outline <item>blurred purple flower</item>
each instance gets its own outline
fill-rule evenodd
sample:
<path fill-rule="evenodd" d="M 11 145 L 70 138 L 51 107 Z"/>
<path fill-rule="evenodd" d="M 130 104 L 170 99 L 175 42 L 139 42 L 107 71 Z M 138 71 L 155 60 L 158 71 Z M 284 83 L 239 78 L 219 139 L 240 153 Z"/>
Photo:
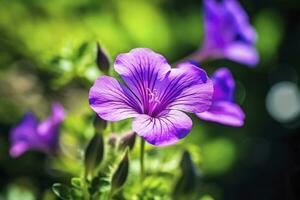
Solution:
<path fill-rule="evenodd" d="M 65 114 L 63 107 L 60 104 L 56 103 L 52 105 L 52 112 L 50 116 L 45 120 L 43 122 L 39 123 L 34 114 L 30 112 L 26 113 L 20 123 L 11 130 L 10 137 L 11 145 L 10 152 L 10 156 L 17 157 L 29 150 L 33 150 L 42 151 L 46 153 L 53 153 L 57 150 L 58 146 L 59 129 L 60 125 L 64 118 Z"/>
<path fill-rule="evenodd" d="M 234 80 L 230 72 L 227 68 L 220 68 L 213 74 L 212 79 L 214 88 L 213 101 L 212 105 L 208 111 L 200 113 L 196 113 L 198 117 L 204 120 L 211 121 L 226 125 L 233 126 L 242 126 L 244 123 L 245 115 L 240 106 L 233 102 L 233 98 L 235 86 Z"/>
<path fill-rule="evenodd" d="M 225 0 L 221 1 L 213 0 L 204 0 L 204 14 L 205 36 L 203 45 L 200 54 L 207 58 L 226 58 L 246 65 L 253 66 L 257 64 L 259 60 L 258 54 L 254 46 L 256 39 L 256 33 L 253 27 L 250 25 L 248 17 L 246 13 L 239 3 L 235 0 Z"/>
<path fill-rule="evenodd" d="M 126 85 L 125 86 L 115 79 L 108 76 L 101 76 L 95 82 L 89 93 L 89 100 L 91 108 L 102 118 L 109 121 L 117 121 L 129 118 L 135 118 L 132 125 L 133 131 L 142 137 L 151 144 L 158 146 L 173 144 L 188 134 L 192 126 L 192 121 L 184 112 L 200 113 L 207 110 L 211 104 L 213 92 L 213 86 L 211 81 L 207 76 L 205 71 L 191 64 L 182 65 L 172 70 L 165 58 L 149 49 L 143 48 L 138 48 L 132 50 L 128 53 L 118 55 L 114 65 L 115 70 L 120 74 Z"/>

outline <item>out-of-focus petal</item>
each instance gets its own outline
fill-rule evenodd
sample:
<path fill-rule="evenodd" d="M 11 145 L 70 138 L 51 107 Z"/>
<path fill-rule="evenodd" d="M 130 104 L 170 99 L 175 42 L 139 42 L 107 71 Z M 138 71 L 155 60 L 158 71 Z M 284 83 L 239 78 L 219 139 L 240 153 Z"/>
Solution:
<path fill-rule="evenodd" d="M 100 76 L 95 82 L 89 93 L 89 102 L 91 107 L 99 116 L 105 120 L 112 121 L 117 121 L 137 116 L 141 109 L 140 103 L 133 93 L 115 79 L 107 76 Z"/>
<path fill-rule="evenodd" d="M 219 68 L 219 69 L 215 71 L 211 79 L 212 79 L 213 83 L 214 90 L 213 99 L 215 101 L 232 101 L 233 99 L 233 97 L 235 86 L 234 80 L 231 73 L 227 68 L 223 67 L 224 68 Z"/>
<path fill-rule="evenodd" d="M 259 56 L 255 48 L 256 47 L 250 46 L 252 45 L 245 44 L 241 42 L 237 42 L 233 43 L 226 48 L 224 54 L 227 58 L 237 62 L 245 64 L 250 66 L 254 66 L 258 63 L 259 59 Z"/>
<path fill-rule="evenodd" d="M 28 150 L 30 149 L 30 146 L 25 142 L 20 141 L 12 145 L 9 151 L 9 152 L 12 157 L 16 157 L 20 156 Z"/>
<path fill-rule="evenodd" d="M 65 112 L 63 106 L 58 103 L 54 103 L 52 107 L 52 112 L 50 116 L 38 125 L 37 130 L 37 134 L 39 135 L 41 143 L 45 144 L 45 148 L 47 148 L 50 152 L 52 148 L 53 149 L 57 148 L 58 145 L 59 129 L 61 122 L 64 120 L 65 116 Z"/>
<path fill-rule="evenodd" d="M 38 124 L 38 122 L 35 116 L 31 113 L 26 113 L 20 123 L 15 127 L 11 130 L 10 137 L 11 147 L 10 152 L 11 156 L 15 156 L 14 157 L 18 156 L 22 154 L 30 148 L 32 147 L 36 147 L 40 146 L 38 142 L 37 134 L 36 132 L 36 128 Z"/>
<path fill-rule="evenodd" d="M 201 119 L 208 121 L 216 122 L 225 125 L 240 127 L 244 124 L 245 115 L 241 108 L 236 104 L 231 102 L 221 101 L 219 102 L 215 102 L 208 111 L 200 113 L 197 113 L 197 116 Z"/>
<path fill-rule="evenodd" d="M 150 116 L 143 114 L 138 116 L 133 122 L 132 126 L 134 131 L 148 142 L 153 145 L 158 146 L 163 146 L 173 144 L 177 142 L 180 139 L 186 136 L 190 131 L 192 127 L 192 120 L 184 113 L 180 111 L 174 110 L 166 111 L 160 114 L 161 115 L 154 118 Z"/>
<path fill-rule="evenodd" d="M 243 35 L 244 39 L 250 43 L 254 43 L 256 40 L 256 36 L 257 38 L 256 32 L 249 22 L 249 18 L 246 12 L 237 0 L 225 0 L 224 2 L 224 6 L 226 9 L 234 18 L 237 24 L 238 31 Z"/>
<path fill-rule="evenodd" d="M 255 29 L 251 25 L 248 18 L 247 14 L 238 1 L 234 0 L 224 0 L 221 2 L 214 0 L 204 0 L 204 15 L 205 35 L 201 51 L 199 51 L 199 54 L 208 59 L 215 59 L 226 58 L 246 65 L 253 66 L 257 64 L 259 60 L 259 57 L 254 45 L 255 45 L 257 35 Z"/>
<path fill-rule="evenodd" d="M 52 107 L 52 112 L 50 116 L 38 125 L 38 134 L 42 135 L 46 135 L 50 133 L 54 129 L 64 120 L 65 115 L 64 108 L 58 103 L 54 103 Z"/>

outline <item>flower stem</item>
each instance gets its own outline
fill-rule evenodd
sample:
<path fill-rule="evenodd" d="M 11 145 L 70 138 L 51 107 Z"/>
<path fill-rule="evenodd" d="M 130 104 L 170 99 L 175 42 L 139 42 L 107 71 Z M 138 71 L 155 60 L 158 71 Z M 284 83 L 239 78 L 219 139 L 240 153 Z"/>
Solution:
<path fill-rule="evenodd" d="M 198 64 L 202 64 L 201 63 L 209 60 L 210 59 L 208 54 L 204 51 L 203 51 L 200 49 L 195 52 L 174 63 L 173 62 L 172 66 L 175 66 L 181 63 L 183 63 L 189 61 L 194 61 L 198 63 Z"/>
<path fill-rule="evenodd" d="M 84 186 L 84 198 L 85 200 L 89 200 L 90 198 L 88 189 L 87 174 L 86 170 L 83 171 L 85 171 L 84 174 L 84 182 L 83 180 Z"/>
<path fill-rule="evenodd" d="M 113 189 L 111 189 L 108 194 L 108 196 L 107 200 L 112 200 L 113 194 L 113 192 L 114 194 Z"/>
<path fill-rule="evenodd" d="M 143 184 L 144 178 L 144 156 L 145 146 L 145 142 L 143 138 L 141 138 L 141 142 L 140 155 L 140 166 L 141 184 Z"/>

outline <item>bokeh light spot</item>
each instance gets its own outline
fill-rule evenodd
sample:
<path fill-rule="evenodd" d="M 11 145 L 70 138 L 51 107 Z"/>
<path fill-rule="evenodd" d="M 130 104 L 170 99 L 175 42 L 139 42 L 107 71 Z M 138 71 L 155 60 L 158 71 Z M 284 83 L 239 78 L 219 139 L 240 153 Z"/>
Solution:
<path fill-rule="evenodd" d="M 297 117 L 299 115 L 300 111 L 300 97 L 299 90 L 296 84 L 291 82 L 288 82 L 284 81 L 286 82 L 281 82 L 274 85 L 272 87 L 269 91 L 266 98 L 266 106 L 267 110 L 272 117 L 273 118 L 277 121 L 280 122 L 287 122 L 291 121 Z"/>
<path fill-rule="evenodd" d="M 208 142 L 204 145 L 203 150 L 204 168 L 204 172 L 210 175 L 216 175 L 221 174 L 227 171 L 231 166 L 235 158 L 235 154 L 236 154 L 234 145 L 231 140 L 224 138 L 219 138 Z"/>

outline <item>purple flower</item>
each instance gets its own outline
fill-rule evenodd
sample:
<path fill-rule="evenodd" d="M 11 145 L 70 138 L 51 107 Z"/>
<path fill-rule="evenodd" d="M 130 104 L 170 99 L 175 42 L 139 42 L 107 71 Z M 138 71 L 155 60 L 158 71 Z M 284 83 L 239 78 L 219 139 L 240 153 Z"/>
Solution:
<path fill-rule="evenodd" d="M 205 36 L 204 42 L 200 53 L 203 56 L 209 58 L 225 58 L 244 64 L 251 66 L 258 64 L 259 57 L 257 52 L 254 46 L 256 39 L 256 33 L 253 27 L 249 24 L 249 20 L 247 15 L 239 3 L 235 0 L 224 0 L 220 2 L 216 0 L 204 0 L 204 14 Z"/>
<path fill-rule="evenodd" d="M 234 91 L 235 87 L 235 83 L 233 78 L 230 72 L 227 68 L 220 68 L 213 74 L 212 78 L 214 89 L 213 102 L 209 110 L 201 113 L 197 113 L 198 117 L 204 120 L 211 121 L 226 125 L 233 126 L 241 126 L 244 124 L 244 120 L 245 116 L 242 110 L 233 100 Z"/>
<path fill-rule="evenodd" d="M 34 114 L 30 112 L 26 113 L 20 123 L 11 130 L 10 137 L 11 145 L 10 152 L 10 156 L 17 157 L 29 150 L 35 150 L 42 151 L 46 153 L 53 153 L 57 150 L 58 146 L 59 129 L 60 125 L 64 118 L 65 114 L 63 107 L 60 104 L 56 103 L 52 107 L 52 112 L 50 116 L 45 120 L 39 123 Z"/>
<path fill-rule="evenodd" d="M 173 144 L 188 134 L 192 126 L 192 120 L 183 112 L 200 113 L 207 110 L 211 105 L 213 90 L 213 86 L 211 81 L 207 76 L 205 71 L 191 64 L 184 64 L 172 70 L 165 58 L 149 49 L 143 48 L 138 48 L 132 50 L 128 53 L 118 55 L 114 64 L 115 70 L 119 73 L 126 85 L 125 86 L 112 77 L 104 76 L 99 77 L 95 82 L 89 93 L 89 100 L 91 108 L 102 118 L 109 121 L 117 121 L 129 118 L 134 118 L 132 125 L 133 131 L 142 137 L 151 144 L 158 146 Z"/>

